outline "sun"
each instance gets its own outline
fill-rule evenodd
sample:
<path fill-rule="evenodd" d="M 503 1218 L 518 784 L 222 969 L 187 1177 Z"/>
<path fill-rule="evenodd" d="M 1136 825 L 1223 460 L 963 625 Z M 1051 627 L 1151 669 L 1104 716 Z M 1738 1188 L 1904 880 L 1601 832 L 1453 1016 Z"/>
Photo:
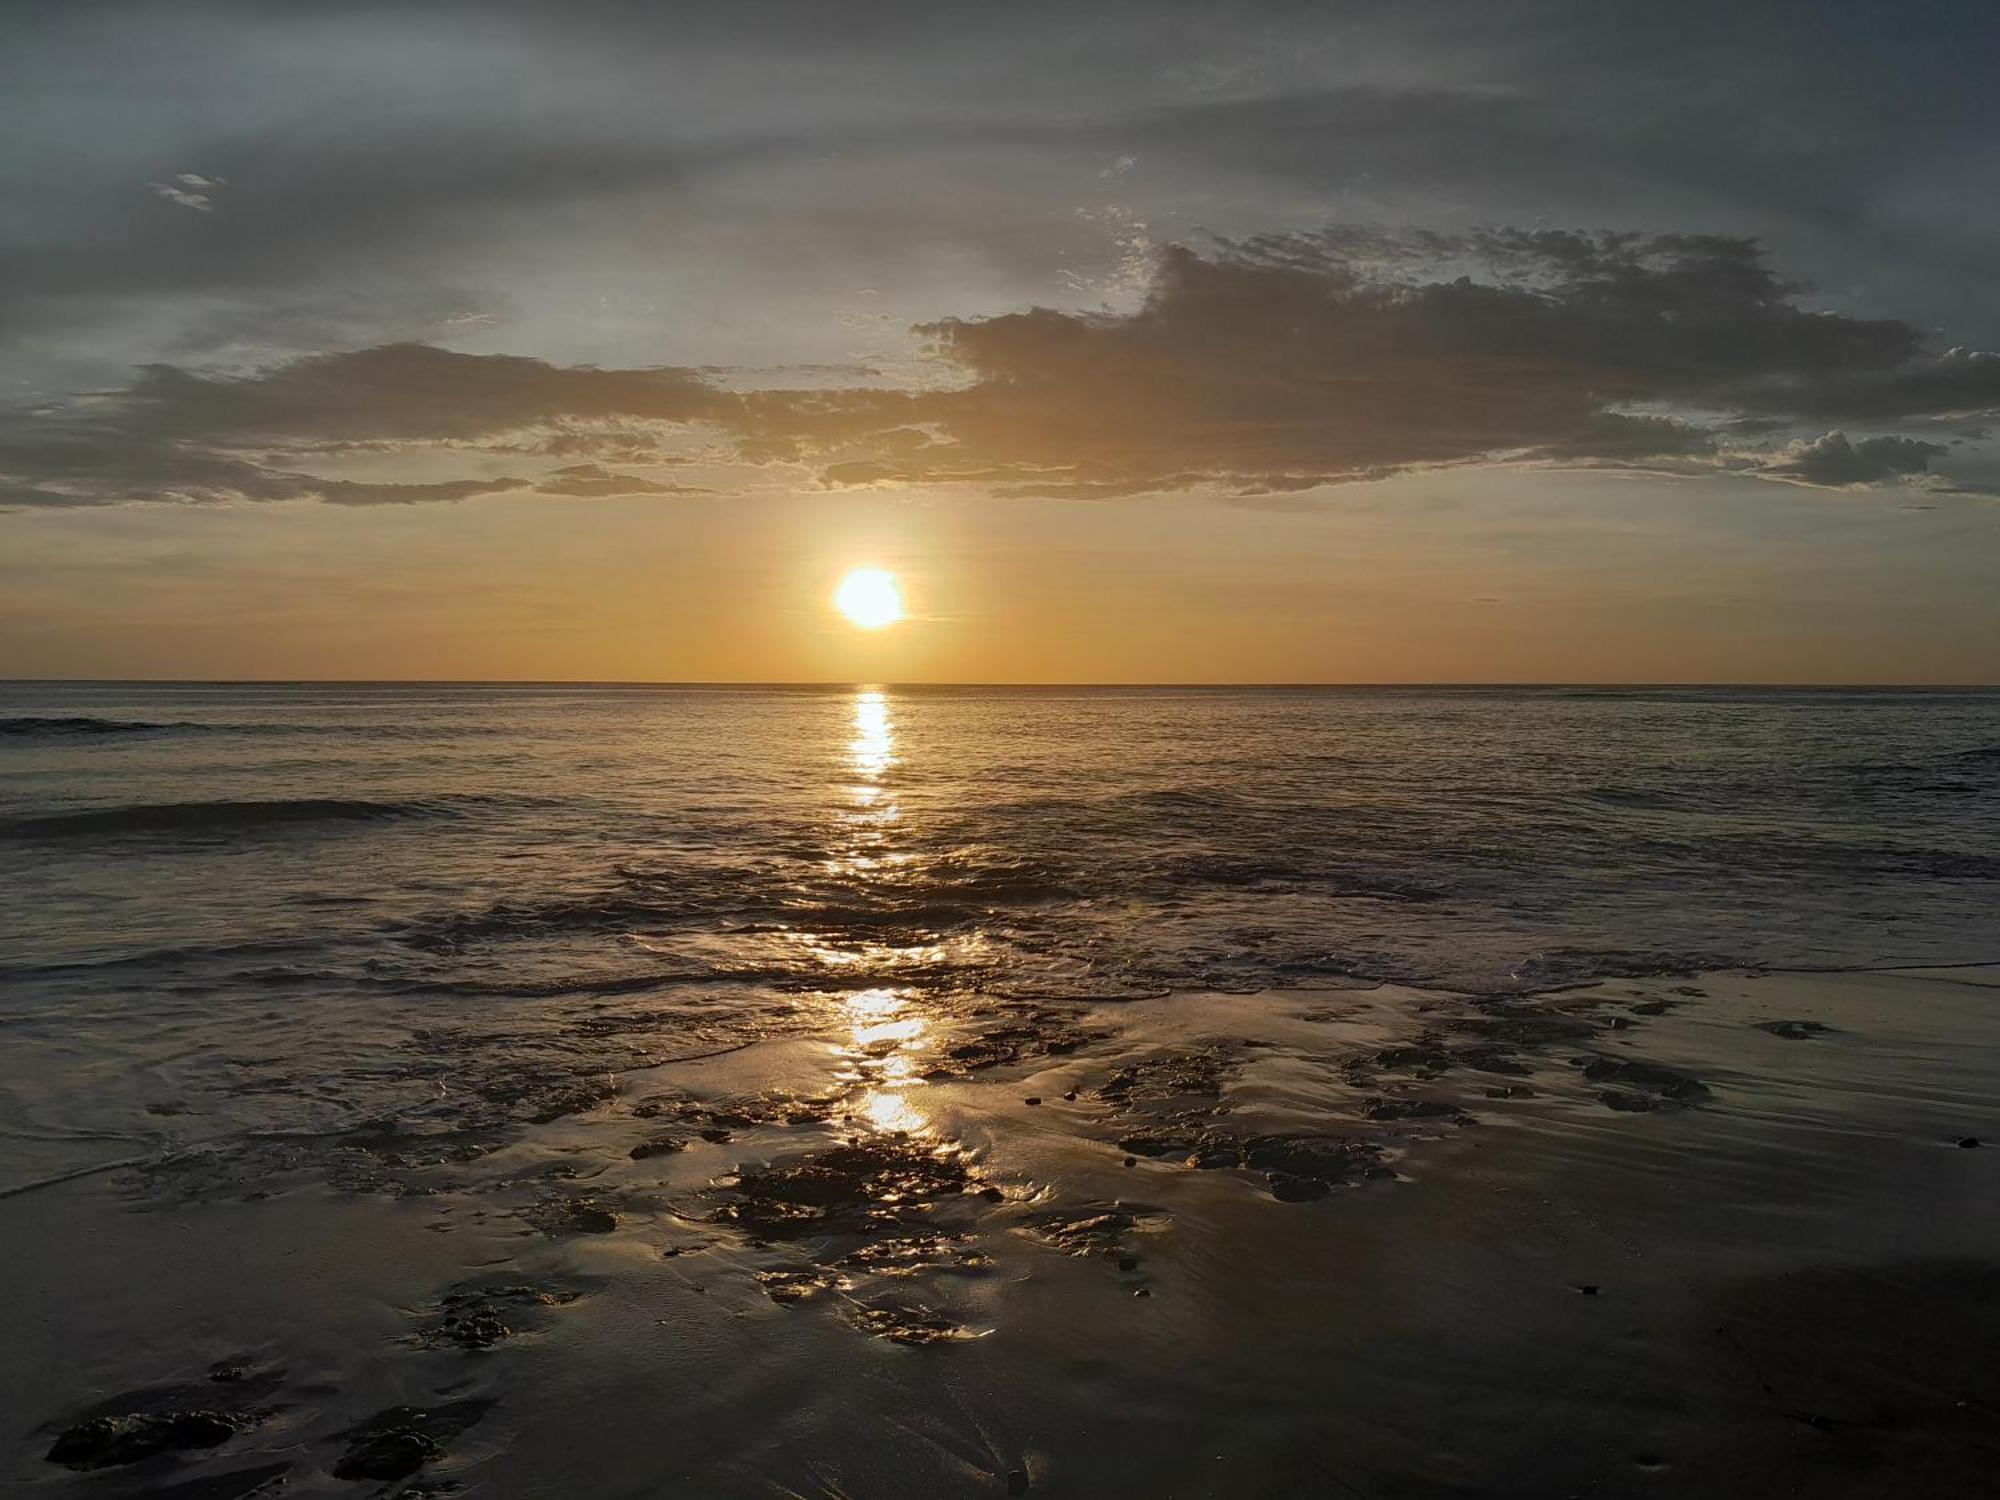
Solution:
<path fill-rule="evenodd" d="M 866 567 L 853 570 L 842 579 L 833 596 L 834 607 L 853 624 L 865 630 L 880 630 L 903 619 L 905 613 L 901 593 L 894 575 L 880 568 Z"/>

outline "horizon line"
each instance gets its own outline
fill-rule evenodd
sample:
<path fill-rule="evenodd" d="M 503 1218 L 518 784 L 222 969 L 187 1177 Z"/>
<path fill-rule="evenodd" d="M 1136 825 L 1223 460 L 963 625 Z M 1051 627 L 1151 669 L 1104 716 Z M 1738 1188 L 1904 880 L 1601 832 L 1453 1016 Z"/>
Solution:
<path fill-rule="evenodd" d="M 1799 680 L 1793 681 L 1517 679 L 1355 680 L 967 680 L 761 679 L 465 678 L 49 677 L 0 677 L 0 686 L 294 687 L 572 687 L 682 689 L 984 689 L 1337 690 L 1652 689 L 1768 691 L 1851 691 L 2000 692 L 2000 682 Z"/>

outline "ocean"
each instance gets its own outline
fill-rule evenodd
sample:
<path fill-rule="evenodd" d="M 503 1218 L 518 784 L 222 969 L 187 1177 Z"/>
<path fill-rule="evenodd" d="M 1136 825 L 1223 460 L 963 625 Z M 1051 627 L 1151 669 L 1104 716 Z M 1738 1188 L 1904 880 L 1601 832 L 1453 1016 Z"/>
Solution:
<path fill-rule="evenodd" d="M 13 1078 L 0 1127 L 15 1143 L 2 1187 L 124 1154 L 257 1131 L 337 1128 L 430 1098 L 442 1064 L 586 1077 L 625 1058 L 724 1046 L 783 1024 L 788 998 L 886 988 L 948 1004 L 972 996 L 1112 1001 L 1176 990 L 1264 991 L 1392 982 L 1478 995 L 1534 992 L 1598 979 L 1738 967 L 1828 969 L 1977 961 L 2000 957 L 2000 692 L 1665 689 L 1105 689 L 14 683 L 0 689 L 0 1002 Z"/>
<path fill-rule="evenodd" d="M 1479 1495 L 1988 1494 L 2000 1297 L 2000 1010 L 2000 693 L 1666 689 L 1047 689 L 15 684 L 0 690 L 0 1342 L 0 1407 L 17 1415 L 0 1480 L 61 1495 L 344 1496 L 416 1475 L 398 1494 L 627 1497 Z"/>

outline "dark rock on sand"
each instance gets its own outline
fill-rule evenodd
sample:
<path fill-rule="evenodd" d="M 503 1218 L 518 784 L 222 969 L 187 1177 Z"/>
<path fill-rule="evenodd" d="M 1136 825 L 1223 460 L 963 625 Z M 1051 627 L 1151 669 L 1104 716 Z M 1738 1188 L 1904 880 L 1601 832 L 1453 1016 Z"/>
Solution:
<path fill-rule="evenodd" d="M 1329 1185 L 1320 1179 L 1279 1172 L 1267 1174 L 1273 1197 L 1282 1202 L 1301 1202 L 1312 1201 L 1326 1197 L 1330 1191 Z"/>
<path fill-rule="evenodd" d="M 830 1289 L 841 1289 L 844 1285 L 843 1279 L 824 1272 L 803 1270 L 777 1270 L 757 1273 L 756 1279 L 767 1296 L 775 1302 L 785 1306 L 801 1302 Z"/>
<path fill-rule="evenodd" d="M 1780 1020 L 1756 1023 L 1756 1028 L 1781 1038 L 1791 1040 L 1807 1040 L 1834 1033 L 1835 1028 L 1816 1021 L 1806 1020 Z"/>
<path fill-rule="evenodd" d="M 1975 1149 L 1982 1146 L 1980 1138 L 1968 1136 L 1957 1140 L 1957 1146 L 1963 1149 Z"/>
<path fill-rule="evenodd" d="M 1367 1113 L 1369 1119 L 1379 1121 L 1438 1119 L 1457 1120 L 1464 1116 L 1464 1111 L 1457 1106 L 1444 1101 L 1413 1099 L 1376 1099 L 1370 1103 Z"/>
<path fill-rule="evenodd" d="M 840 1257 L 837 1264 L 881 1275 L 903 1277 L 923 1271 L 981 1272 L 991 1268 L 990 1257 L 959 1244 L 956 1236 L 939 1233 L 923 1233 L 890 1237 L 869 1242 Z"/>
<path fill-rule="evenodd" d="M 1116 1105 L 1129 1106 L 1139 1100 L 1170 1100 L 1176 1098 L 1213 1098 L 1220 1095 L 1225 1078 L 1234 1068 L 1238 1060 L 1227 1055 L 1219 1048 L 1201 1052 L 1165 1055 L 1121 1067 L 1096 1091 L 1099 1098 Z"/>
<path fill-rule="evenodd" d="M 620 1223 L 616 1212 L 590 1199 L 578 1198 L 558 1198 L 541 1203 L 526 1211 L 524 1218 L 550 1236 L 584 1233 L 597 1234 L 613 1232 Z"/>
<path fill-rule="evenodd" d="M 477 1423 L 495 1403 L 484 1399 L 470 1399 L 428 1409 L 405 1406 L 392 1407 L 339 1435 L 348 1439 L 349 1446 L 332 1471 L 336 1479 L 398 1481 L 440 1456 L 451 1441 Z"/>
<path fill-rule="evenodd" d="M 895 1222 L 897 1209 L 967 1193 L 977 1184 L 957 1154 L 932 1149 L 908 1140 L 892 1137 L 842 1144 L 786 1164 L 739 1172 L 734 1188 L 735 1197 L 716 1216 L 762 1238 L 782 1239 L 835 1230 L 858 1232 Z"/>
<path fill-rule="evenodd" d="M 1156 1226 L 1166 1217 L 1159 1211 L 1121 1202 L 1113 1204 L 1086 1204 L 1047 1210 L 1035 1216 L 1026 1226 L 1028 1232 L 1070 1255 L 1123 1255 L 1124 1236 L 1150 1224 Z"/>
<path fill-rule="evenodd" d="M 566 1305 L 578 1300 L 578 1292 L 519 1283 L 468 1287 L 448 1294 L 439 1302 L 437 1319 L 418 1331 L 413 1341 L 426 1348 L 455 1347 L 470 1350 L 488 1349 L 523 1330 L 515 1326 L 538 1309 Z"/>
<path fill-rule="evenodd" d="M 214 1448 L 262 1419 L 254 1414 L 202 1409 L 167 1412 L 140 1412 L 95 1417 L 62 1431 L 45 1455 L 49 1461 L 72 1469 L 87 1470 L 132 1463 L 162 1452 Z"/>
<path fill-rule="evenodd" d="M 904 1345 L 925 1345 L 969 1339 L 977 1336 L 963 1326 L 922 1306 L 894 1304 L 855 1305 L 853 1312 L 854 1320 L 871 1335 Z"/>
<path fill-rule="evenodd" d="M 1601 1091 L 1598 1098 L 1610 1108 L 1626 1111 L 1644 1111 L 1663 1106 L 1689 1106 L 1711 1098 L 1709 1089 L 1697 1079 L 1660 1065 L 1599 1055 L 1587 1055 L 1575 1061 L 1586 1078 L 1593 1082 L 1613 1086 Z"/>
<path fill-rule="evenodd" d="M 628 1153 L 631 1160 L 644 1160 L 652 1157 L 682 1152 L 688 1144 L 684 1138 L 668 1135 L 663 1135 L 651 1138 L 632 1147 Z"/>
<path fill-rule="evenodd" d="M 1300 1134 L 1258 1136 L 1245 1143 L 1244 1164 L 1256 1170 L 1331 1184 L 1359 1176 L 1380 1159 L 1380 1148 L 1373 1143 L 1345 1136 Z"/>

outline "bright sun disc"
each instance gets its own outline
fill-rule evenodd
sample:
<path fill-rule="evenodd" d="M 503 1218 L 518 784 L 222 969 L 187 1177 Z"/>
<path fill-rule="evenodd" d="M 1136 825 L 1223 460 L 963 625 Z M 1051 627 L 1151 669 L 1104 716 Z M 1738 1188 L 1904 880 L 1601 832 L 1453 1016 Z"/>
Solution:
<path fill-rule="evenodd" d="M 836 609 L 852 623 L 862 629 L 879 630 L 897 622 L 905 616 L 900 590 L 893 575 L 879 568 L 860 568 L 849 573 L 838 586 L 833 601 Z"/>

